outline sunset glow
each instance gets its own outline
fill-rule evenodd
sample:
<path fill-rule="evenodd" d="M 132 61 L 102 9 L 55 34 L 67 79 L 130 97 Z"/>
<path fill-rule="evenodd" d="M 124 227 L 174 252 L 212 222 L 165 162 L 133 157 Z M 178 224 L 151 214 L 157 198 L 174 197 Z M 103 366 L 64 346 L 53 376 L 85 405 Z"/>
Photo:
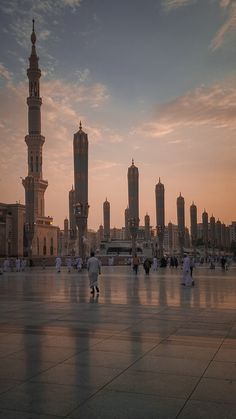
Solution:
<path fill-rule="evenodd" d="M 41 78 L 42 114 L 42 133 L 45 137 L 43 152 L 43 176 L 49 184 L 45 197 L 47 215 L 53 216 L 55 225 L 63 226 L 63 220 L 69 213 L 68 194 L 73 182 L 73 135 L 78 129 L 80 120 L 89 140 L 89 209 L 88 227 L 97 229 L 103 221 L 103 203 L 107 197 L 111 206 L 111 226 L 124 227 L 124 212 L 128 202 L 127 174 L 132 158 L 139 169 L 140 189 L 140 225 L 146 213 L 150 215 L 150 224 L 155 227 L 155 186 L 159 178 L 165 186 L 166 208 L 166 222 L 176 223 L 176 199 L 180 192 L 185 199 L 186 222 L 189 226 L 189 208 L 193 200 L 197 206 L 199 222 L 204 209 L 227 224 L 236 219 L 236 200 L 235 196 L 236 170 L 236 4 L 233 0 L 202 1 L 198 0 L 126 1 L 50 0 L 31 1 L 3 0 L 0 5 L 1 37 L 0 89 L 1 95 L 0 116 L 0 201 L 5 203 L 24 202 L 24 189 L 20 178 L 27 175 L 27 149 L 24 138 L 27 133 L 27 104 L 28 86 L 26 73 L 31 46 L 30 37 L 34 16 Z"/>

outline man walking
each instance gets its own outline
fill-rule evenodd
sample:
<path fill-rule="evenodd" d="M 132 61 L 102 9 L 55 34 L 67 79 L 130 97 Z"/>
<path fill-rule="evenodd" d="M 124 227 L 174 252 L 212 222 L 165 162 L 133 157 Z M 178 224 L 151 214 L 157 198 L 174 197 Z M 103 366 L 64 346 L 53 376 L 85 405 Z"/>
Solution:
<path fill-rule="evenodd" d="M 190 286 L 192 285 L 192 281 L 190 269 L 190 259 L 188 255 L 186 254 L 184 255 L 183 264 L 183 278 L 182 285 L 186 286 Z"/>
<path fill-rule="evenodd" d="M 88 273 L 91 291 L 91 295 L 92 293 L 94 296 L 95 291 L 95 287 L 98 294 L 99 293 L 98 282 L 98 275 L 101 274 L 101 266 L 99 261 L 95 256 L 95 254 L 92 250 L 91 252 L 91 257 L 88 259 L 87 264 Z"/>

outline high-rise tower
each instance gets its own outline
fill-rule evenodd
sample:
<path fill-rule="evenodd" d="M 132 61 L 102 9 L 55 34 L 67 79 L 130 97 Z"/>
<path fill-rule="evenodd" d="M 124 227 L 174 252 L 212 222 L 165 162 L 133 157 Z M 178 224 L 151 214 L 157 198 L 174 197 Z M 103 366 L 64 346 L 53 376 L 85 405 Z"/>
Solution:
<path fill-rule="evenodd" d="M 80 121 L 79 131 L 74 134 L 73 146 L 74 154 L 74 174 L 75 196 L 75 214 L 76 224 L 78 228 L 79 235 L 78 240 L 78 249 L 79 253 L 84 261 L 86 255 L 85 248 L 85 239 L 87 232 L 87 222 L 89 206 L 88 203 L 88 137 L 86 133 L 82 130 L 82 125 Z"/>
<path fill-rule="evenodd" d="M 107 197 L 105 201 L 103 204 L 103 210 L 104 228 L 104 238 L 107 242 L 110 238 L 110 204 L 107 200 Z"/>
<path fill-rule="evenodd" d="M 139 173 L 138 169 L 134 164 L 134 160 L 132 160 L 132 164 L 128 169 L 128 191 L 129 213 L 129 225 L 130 233 L 132 240 L 132 254 L 134 255 L 136 251 L 136 241 L 137 233 L 139 225 Z"/>
<path fill-rule="evenodd" d="M 185 202 L 180 192 L 179 198 L 178 196 L 177 201 L 177 215 L 178 233 L 179 241 L 180 253 L 182 257 L 183 255 L 183 250 L 185 238 Z"/>
<path fill-rule="evenodd" d="M 165 219 L 165 189 L 159 178 L 159 181 L 155 188 L 156 206 L 156 223 L 157 233 L 159 244 L 159 251 L 161 258 L 163 255 L 163 243 L 164 239 Z"/>
<path fill-rule="evenodd" d="M 42 100 L 40 96 L 40 83 L 41 71 L 39 68 L 38 63 L 39 59 L 36 53 L 36 36 L 34 28 L 34 19 L 31 37 L 31 41 L 32 45 L 31 50 L 31 54 L 29 58 L 29 67 L 27 71 L 27 74 L 29 82 L 29 94 L 27 99 L 28 111 L 28 133 L 25 138 L 28 149 L 28 175 L 22 181 L 25 191 L 26 218 L 25 227 L 27 240 L 28 254 L 31 257 L 33 253 L 33 241 L 36 234 L 37 225 L 41 225 L 50 226 L 52 223 L 52 217 L 45 217 L 45 211 L 44 194 L 47 188 L 48 184 L 47 180 L 43 180 L 42 163 L 42 151 L 45 140 L 44 136 L 41 135 L 41 110 Z M 44 231 L 45 237 L 43 238 L 44 242 L 43 248 L 44 248 L 43 254 L 46 255 L 45 250 L 50 247 L 47 245 L 46 228 Z M 40 254 L 40 250 L 42 247 L 40 244 L 40 238 L 37 236 L 37 254 Z"/>
<path fill-rule="evenodd" d="M 197 231 L 197 208 L 193 201 L 192 204 L 190 207 L 190 217 L 191 235 L 191 240 L 192 246 L 194 250 L 194 254 L 196 251 Z"/>

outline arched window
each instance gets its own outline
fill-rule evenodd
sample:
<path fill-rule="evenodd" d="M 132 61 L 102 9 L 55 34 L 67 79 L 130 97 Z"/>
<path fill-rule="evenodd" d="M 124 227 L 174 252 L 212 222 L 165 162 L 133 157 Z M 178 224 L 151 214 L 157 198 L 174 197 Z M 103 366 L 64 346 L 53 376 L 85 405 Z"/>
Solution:
<path fill-rule="evenodd" d="M 36 156 L 36 172 L 40 171 L 39 170 L 39 158 L 37 154 Z"/>
<path fill-rule="evenodd" d="M 31 164 L 31 172 L 33 172 L 33 157 L 31 154 L 30 166 Z"/>

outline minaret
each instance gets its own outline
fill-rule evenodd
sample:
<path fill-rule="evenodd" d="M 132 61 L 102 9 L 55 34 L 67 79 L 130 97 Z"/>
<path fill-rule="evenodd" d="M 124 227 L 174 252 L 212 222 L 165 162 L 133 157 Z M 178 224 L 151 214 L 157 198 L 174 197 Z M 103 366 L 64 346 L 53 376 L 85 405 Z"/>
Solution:
<path fill-rule="evenodd" d="M 44 203 L 44 194 L 48 184 L 47 180 L 43 180 L 42 167 L 42 149 L 45 139 L 41 134 L 41 110 L 42 100 L 40 96 L 40 83 L 41 71 L 38 66 L 39 59 L 36 53 L 35 42 L 36 44 L 36 37 L 34 29 L 34 19 L 31 37 L 31 41 L 32 45 L 31 54 L 29 58 L 29 67 L 27 71 L 27 75 L 29 80 L 29 95 L 27 99 L 28 111 L 28 135 L 24 138 L 28 148 L 28 174 L 26 178 L 21 181 L 25 189 L 26 220 L 25 224 L 28 243 L 28 256 L 32 256 L 32 243 L 35 231 L 35 227 L 38 217 L 44 217 L 45 206 Z"/>
<path fill-rule="evenodd" d="M 136 241 L 137 233 L 139 225 L 139 173 L 138 168 L 134 165 L 134 161 L 132 158 L 132 164 L 128 169 L 128 191 L 129 213 L 129 225 L 130 233 L 132 240 L 132 254 L 134 255 L 136 251 Z"/>
<path fill-rule="evenodd" d="M 104 238 L 107 242 L 110 238 L 110 204 L 107 200 L 107 197 L 105 201 L 103 204 L 103 210 L 104 228 Z"/>
<path fill-rule="evenodd" d="M 203 234 L 203 241 L 205 249 L 205 258 L 207 261 L 208 253 L 208 214 L 204 208 L 204 213 L 203 211 L 202 216 Z"/>
<path fill-rule="evenodd" d="M 196 252 L 197 232 L 197 206 L 196 206 L 193 201 L 192 204 L 190 207 L 190 220 L 191 236 L 191 240 L 192 246 L 194 250 L 194 255 Z"/>
<path fill-rule="evenodd" d="M 156 223 L 157 233 L 159 244 L 159 249 L 160 257 L 164 256 L 163 255 L 163 243 L 164 239 L 165 219 L 165 189 L 159 178 L 159 181 L 155 188 L 156 204 Z"/>
<path fill-rule="evenodd" d="M 179 240 L 180 254 L 182 258 L 183 256 L 183 250 L 185 239 L 185 202 L 180 192 L 179 198 L 178 196 L 177 201 L 177 214 L 178 234 Z"/>
<path fill-rule="evenodd" d="M 88 137 L 86 133 L 82 130 L 82 125 L 80 121 L 79 130 L 78 132 L 74 134 L 73 146 L 74 152 L 74 173 L 75 195 L 75 214 L 76 224 L 78 228 L 79 235 L 78 240 L 78 249 L 80 257 L 84 260 L 86 255 L 85 248 L 85 238 L 87 234 L 87 222 L 89 206 L 88 203 Z"/>
<path fill-rule="evenodd" d="M 210 245 L 211 243 L 212 252 L 214 255 L 215 243 L 215 218 L 212 213 L 212 216 L 210 218 Z"/>
<path fill-rule="evenodd" d="M 222 225 L 220 220 L 218 219 L 215 224 L 216 243 L 216 246 L 220 252 L 222 245 Z"/>

